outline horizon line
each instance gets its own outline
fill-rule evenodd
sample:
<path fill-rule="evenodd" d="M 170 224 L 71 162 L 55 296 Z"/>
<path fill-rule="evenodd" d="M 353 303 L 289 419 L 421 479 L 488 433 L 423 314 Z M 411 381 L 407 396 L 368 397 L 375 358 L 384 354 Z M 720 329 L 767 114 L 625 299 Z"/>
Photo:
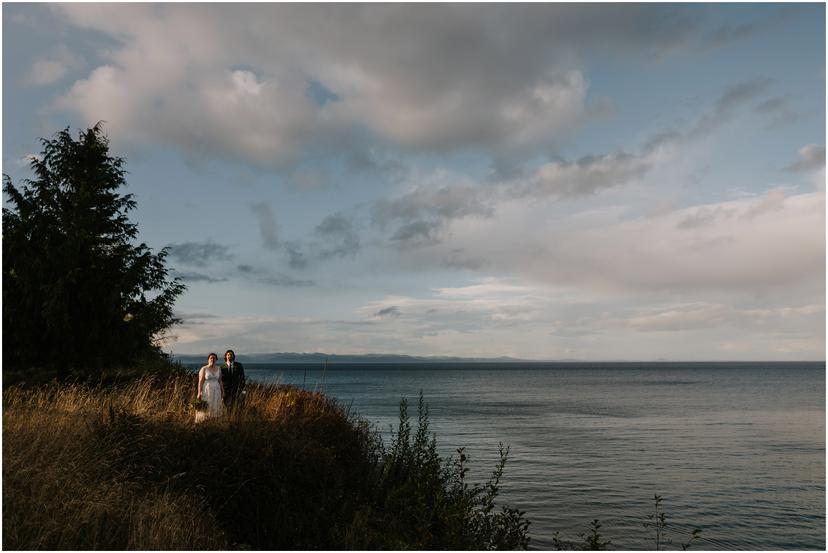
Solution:
<path fill-rule="evenodd" d="M 477 357 L 458 355 L 423 355 L 388 353 L 331 353 L 314 351 L 316 352 L 255 352 L 247 353 L 241 356 L 290 355 L 303 356 L 350 357 L 405 357 L 429 360 L 454 359 L 476 361 L 509 362 L 544 363 L 788 363 L 792 362 L 803 363 L 826 363 L 826 359 L 789 359 L 785 360 L 771 359 L 708 359 L 698 360 L 654 359 L 647 360 L 641 359 L 577 359 L 573 358 L 555 359 L 531 359 L 521 358 L 505 355 L 490 357 Z M 186 353 L 175 353 L 169 352 L 170 357 L 186 357 L 205 356 L 210 352 Z M 501 361 L 507 358 L 511 361 Z"/>

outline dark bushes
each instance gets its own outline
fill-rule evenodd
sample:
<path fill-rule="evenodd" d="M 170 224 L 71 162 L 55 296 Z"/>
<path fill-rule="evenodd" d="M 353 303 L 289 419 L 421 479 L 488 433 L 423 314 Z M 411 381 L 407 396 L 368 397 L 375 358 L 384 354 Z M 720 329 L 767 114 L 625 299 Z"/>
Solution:
<path fill-rule="evenodd" d="M 479 550 L 502 549 L 525 549 L 529 544 L 528 531 L 529 522 L 520 510 L 504 507 L 498 512 L 495 507 L 499 483 L 507 460 L 508 448 L 500 447 L 500 461 L 486 485 L 471 485 L 466 480 L 468 459 L 463 450 L 458 449 L 458 457 L 444 460 L 437 453 L 435 437 L 428 432 L 428 411 L 421 394 L 419 404 L 417 427 L 413 437 L 405 399 L 401 401 L 399 426 L 389 451 L 380 456 L 383 460 L 371 502 L 359 509 L 345 542 L 351 547 L 374 549 L 470 549 Z"/>

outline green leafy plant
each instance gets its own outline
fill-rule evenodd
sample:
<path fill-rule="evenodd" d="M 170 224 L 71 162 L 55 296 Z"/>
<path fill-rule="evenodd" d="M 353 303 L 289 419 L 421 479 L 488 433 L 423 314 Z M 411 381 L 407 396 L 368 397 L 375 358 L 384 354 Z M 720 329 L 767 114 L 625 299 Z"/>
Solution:
<path fill-rule="evenodd" d="M 420 393 L 417 426 L 412 428 L 405 398 L 400 402 L 399 423 L 388 450 L 383 449 L 378 470 L 378 484 L 372 494 L 370 503 L 361 509 L 349 534 L 346 544 L 349 548 L 370 549 L 471 549 L 475 550 L 526 549 L 530 540 L 528 533 L 529 522 L 522 511 L 507 506 L 497 507 L 496 502 L 509 450 L 501 444 L 499 449 L 500 459 L 486 484 L 473 484 L 468 481 L 468 456 L 463 448 L 457 449 L 457 455 L 444 459 L 438 454 L 436 439 L 429 431 L 428 408 Z"/>
<path fill-rule="evenodd" d="M 599 532 L 601 525 L 597 519 L 594 519 L 591 523 L 589 533 L 579 535 L 582 539 L 585 547 L 584 548 L 588 550 L 605 550 L 612 545 L 611 540 L 604 540 Z"/>
<path fill-rule="evenodd" d="M 554 533 L 552 539 L 552 549 L 557 550 L 605 550 L 612 546 L 612 541 L 605 539 L 599 532 L 601 525 L 598 519 L 594 519 L 590 524 L 589 532 L 578 534 L 580 541 L 563 539 L 559 531 Z M 662 506 L 663 497 L 656 494 L 653 498 L 653 512 L 646 515 L 642 523 L 645 528 L 651 531 L 655 546 L 653 550 L 661 550 L 666 546 L 674 545 L 672 539 L 668 537 L 667 532 L 671 524 L 667 521 L 670 517 L 663 511 Z M 689 541 L 678 544 L 682 550 L 689 550 L 695 541 L 701 539 L 701 529 L 695 528 L 690 533 Z"/>
<path fill-rule="evenodd" d="M 612 544 L 612 540 L 605 540 L 599 531 L 601 525 L 598 519 L 594 519 L 590 524 L 589 532 L 579 534 L 580 541 L 563 540 L 559 532 L 554 532 L 552 541 L 553 543 L 552 548 L 555 550 L 607 550 Z"/>
<path fill-rule="evenodd" d="M 652 532 L 655 544 L 655 550 L 659 550 L 666 545 L 672 545 L 672 539 L 667 537 L 667 530 L 670 523 L 666 520 L 671 517 L 665 513 L 661 507 L 663 497 L 654 493 L 653 502 L 653 512 L 648 514 L 643 522 L 643 526 Z M 690 539 L 686 542 L 678 544 L 683 550 L 688 550 L 694 542 L 700 538 L 701 530 L 695 527 L 690 534 Z"/>

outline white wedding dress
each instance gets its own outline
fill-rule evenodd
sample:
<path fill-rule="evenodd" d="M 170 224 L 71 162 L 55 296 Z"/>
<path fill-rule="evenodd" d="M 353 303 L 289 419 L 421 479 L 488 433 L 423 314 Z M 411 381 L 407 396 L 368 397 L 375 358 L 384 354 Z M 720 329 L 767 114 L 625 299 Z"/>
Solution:
<path fill-rule="evenodd" d="M 201 370 L 204 376 L 202 387 L 202 400 L 207 403 L 207 408 L 196 412 L 195 420 L 196 424 L 210 418 L 216 418 L 222 416 L 223 407 L 220 377 L 221 373 L 219 368 L 211 369 L 205 366 Z"/>

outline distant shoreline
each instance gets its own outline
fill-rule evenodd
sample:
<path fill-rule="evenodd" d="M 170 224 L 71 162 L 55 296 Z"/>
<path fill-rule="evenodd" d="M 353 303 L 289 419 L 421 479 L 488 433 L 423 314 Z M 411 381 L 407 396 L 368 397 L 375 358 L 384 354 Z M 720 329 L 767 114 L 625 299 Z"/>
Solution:
<path fill-rule="evenodd" d="M 535 360 L 506 357 L 490 358 L 438 357 L 421 357 L 401 355 L 370 354 L 364 355 L 329 355 L 321 353 L 302 354 L 292 353 L 261 353 L 247 354 L 239 353 L 239 361 L 248 364 L 290 364 L 295 365 L 328 364 L 401 365 L 470 364 L 493 364 L 558 365 L 682 365 L 725 364 L 729 365 L 750 364 L 826 364 L 825 360 L 714 360 L 692 361 L 657 360 L 642 361 L 604 360 L 597 361 L 568 359 L 554 360 Z M 204 363 L 207 353 L 203 354 L 192 354 L 172 355 L 173 359 L 185 364 Z"/>
<path fill-rule="evenodd" d="M 469 358 L 448 356 L 444 357 L 440 356 L 412 356 L 396 354 L 328 354 L 315 352 L 311 353 L 254 353 L 246 354 L 238 352 L 239 361 L 247 363 L 323 363 L 327 361 L 331 363 L 465 363 L 473 362 L 478 363 L 546 363 L 550 361 L 527 360 L 509 357 L 485 358 Z M 208 352 L 201 354 L 171 354 L 172 358 L 184 363 L 195 363 L 204 361 Z"/>

